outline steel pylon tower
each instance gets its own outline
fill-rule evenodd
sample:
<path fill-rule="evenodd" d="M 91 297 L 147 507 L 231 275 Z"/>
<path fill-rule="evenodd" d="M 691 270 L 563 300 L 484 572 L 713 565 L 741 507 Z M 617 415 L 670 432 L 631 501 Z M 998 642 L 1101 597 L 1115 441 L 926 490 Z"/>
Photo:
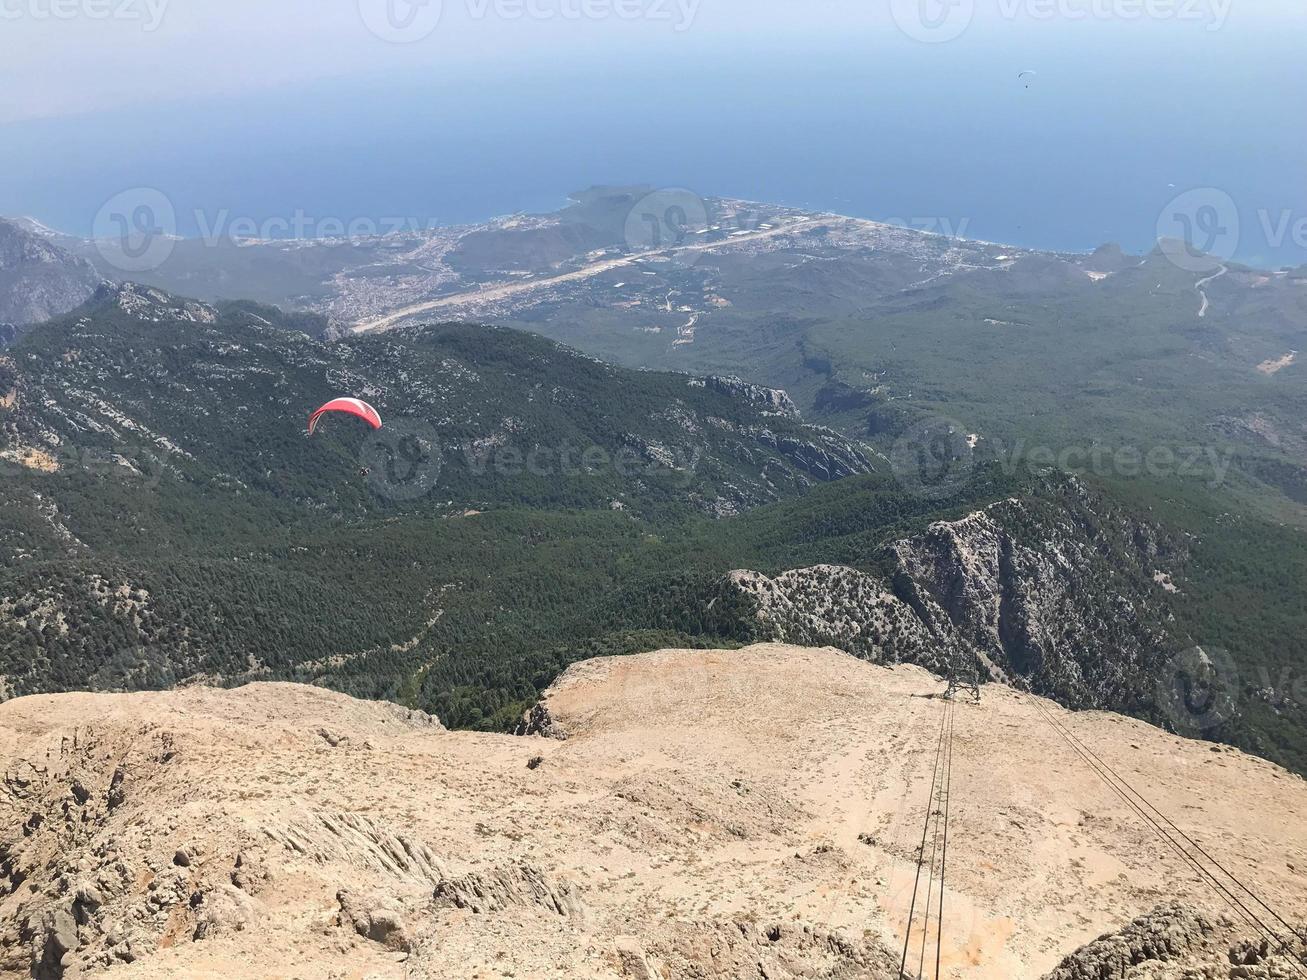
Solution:
<path fill-rule="evenodd" d="M 968 651 L 958 650 L 950 660 L 948 675 L 948 688 L 945 694 L 945 699 L 953 699 L 961 689 L 969 690 L 976 704 L 980 702 L 978 654 L 973 650 Z"/>

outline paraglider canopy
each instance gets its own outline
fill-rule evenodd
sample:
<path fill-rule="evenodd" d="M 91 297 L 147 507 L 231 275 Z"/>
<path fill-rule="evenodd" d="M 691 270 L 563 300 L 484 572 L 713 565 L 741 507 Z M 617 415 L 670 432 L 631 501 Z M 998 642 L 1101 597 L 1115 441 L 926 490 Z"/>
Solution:
<path fill-rule="evenodd" d="M 382 428 L 383 423 L 379 414 L 373 406 L 359 399 L 350 397 L 342 397 L 328 402 L 313 413 L 309 418 L 308 429 L 310 436 L 314 433 L 319 422 L 325 414 L 335 412 L 353 415 L 366 421 L 374 430 Z"/>
<path fill-rule="evenodd" d="M 1027 78 L 1036 76 L 1037 72 L 1033 70 L 1024 70 L 1019 72 L 1017 77 L 1019 81 L 1025 81 L 1027 90 L 1030 86 Z"/>

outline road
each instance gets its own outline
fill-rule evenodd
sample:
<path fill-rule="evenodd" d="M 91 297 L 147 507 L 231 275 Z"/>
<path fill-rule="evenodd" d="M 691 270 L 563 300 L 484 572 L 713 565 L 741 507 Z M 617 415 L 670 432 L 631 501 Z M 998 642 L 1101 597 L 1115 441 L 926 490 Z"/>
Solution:
<path fill-rule="evenodd" d="M 773 228 L 739 235 L 717 242 L 683 246 L 679 248 L 648 251 L 600 261 L 581 269 L 546 278 L 492 284 L 403 307 L 379 317 L 358 322 L 351 328 L 354 333 L 374 332 L 387 329 L 410 317 L 442 309 L 499 301 L 568 283 L 588 279 L 614 269 L 631 266 L 641 261 L 669 253 L 708 252 L 777 236 L 795 233 L 820 225 L 829 219 L 815 217 L 798 219 Z"/>
<path fill-rule="evenodd" d="M 1201 298 L 1202 302 L 1198 315 L 1199 319 L 1205 317 L 1210 305 L 1207 295 L 1203 287 L 1224 275 L 1228 272 L 1228 268 L 1222 265 L 1219 271 L 1212 275 L 1200 280 L 1195 284 L 1195 288 L 1198 292 Z"/>

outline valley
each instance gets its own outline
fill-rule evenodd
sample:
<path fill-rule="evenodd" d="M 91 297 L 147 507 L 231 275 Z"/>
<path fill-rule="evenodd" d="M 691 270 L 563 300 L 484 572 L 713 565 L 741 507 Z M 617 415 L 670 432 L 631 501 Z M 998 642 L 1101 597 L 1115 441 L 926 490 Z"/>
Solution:
<path fill-rule="evenodd" d="M 1186 731 L 1165 709 L 1169 664 L 1189 650 L 1219 650 L 1238 708 L 1195 731 L 1306 769 L 1304 609 L 1304 390 L 1297 380 L 1307 291 L 1297 273 L 1263 274 L 1235 266 L 1203 281 L 1156 254 L 1054 255 L 928 234 L 910 228 L 729 200 L 708 200 L 680 237 L 652 248 L 629 228 L 650 189 L 593 188 L 556 216 L 518 216 L 474 227 L 331 242 L 179 242 L 169 263 L 142 278 L 189 288 L 197 302 L 146 286 L 105 286 L 89 306 L 13 345 L 0 365 L 7 509 L 7 691 L 155 687 L 186 681 L 306 680 L 434 711 L 455 726 L 504 730 L 568 662 L 599 653 L 762 639 L 838 644 L 876 662 L 913 662 L 947 673 L 957 661 L 1079 707 L 1113 707 Z M 306 443 L 298 416 L 342 389 L 373 399 L 393 425 L 389 443 L 340 431 Z M 923 563 L 901 550 L 938 524 L 996 512 L 1005 520 Z M 806 612 L 815 576 L 871 576 L 833 599 L 841 614 Z M 776 613 L 762 594 L 724 585 L 737 572 L 795 584 Z M 287 308 L 215 299 L 232 284 Z M 545 334 L 616 368 L 494 324 Z M 125 605 L 104 599 L 105 588 L 140 597 Z M 100 249 L 61 238 L 68 256 Z M 1267 559 L 1254 568 L 1239 558 L 1250 547 Z M 1198 291 L 1209 296 L 1210 313 L 1196 320 Z"/>
<path fill-rule="evenodd" d="M 481 325 L 441 324 L 321 341 L 321 319 L 248 303 L 206 304 L 139 286 L 105 287 L 87 307 L 28 334 L 1 361 L 5 479 L 0 576 L 0 672 L 9 695 L 80 689 L 151 689 L 195 682 L 305 681 L 431 711 L 455 727 L 508 730 L 569 662 L 670 644 L 710 646 L 768 640 L 837 645 L 875 663 L 914 663 L 944 674 L 975 663 L 981 677 L 1048 694 L 1073 707 L 1122 710 L 1182 732 L 1226 741 L 1307 770 L 1307 723 L 1298 690 L 1302 608 L 1295 583 L 1307 564 L 1302 540 L 1252 516 L 1231 524 L 1194 480 L 1139 481 L 1128 489 L 1093 476 L 1013 471 L 980 459 L 932 493 L 905 481 L 876 443 L 810 424 L 785 393 L 735 379 L 615 368 L 533 335 Z M 1220 676 L 1233 705 L 1215 718 L 1174 709 L 1173 691 L 1196 682 L 1186 650 L 1236 650 L 1238 668 Z M 307 438 L 303 414 L 342 388 L 371 398 L 389 425 L 371 437 L 340 423 Z M 1253 540 L 1277 562 L 1250 569 L 1234 556 Z"/>

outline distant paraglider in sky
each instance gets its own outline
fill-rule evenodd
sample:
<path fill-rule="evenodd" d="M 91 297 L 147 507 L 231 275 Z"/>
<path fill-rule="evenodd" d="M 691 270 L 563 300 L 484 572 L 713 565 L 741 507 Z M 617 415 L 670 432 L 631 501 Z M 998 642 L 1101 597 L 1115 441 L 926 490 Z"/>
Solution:
<path fill-rule="evenodd" d="M 310 417 L 308 425 L 308 431 L 310 435 L 314 434 L 319 422 L 323 416 L 329 413 L 340 413 L 352 415 L 362 419 L 368 423 L 374 430 L 381 429 L 383 425 L 382 420 L 377 410 L 368 403 L 356 398 L 348 397 L 343 397 L 329 401 L 313 413 Z"/>
<path fill-rule="evenodd" d="M 1033 70 L 1023 70 L 1017 76 L 1018 80 L 1024 82 L 1026 90 L 1030 88 L 1030 80 L 1036 76 L 1037 72 Z"/>

